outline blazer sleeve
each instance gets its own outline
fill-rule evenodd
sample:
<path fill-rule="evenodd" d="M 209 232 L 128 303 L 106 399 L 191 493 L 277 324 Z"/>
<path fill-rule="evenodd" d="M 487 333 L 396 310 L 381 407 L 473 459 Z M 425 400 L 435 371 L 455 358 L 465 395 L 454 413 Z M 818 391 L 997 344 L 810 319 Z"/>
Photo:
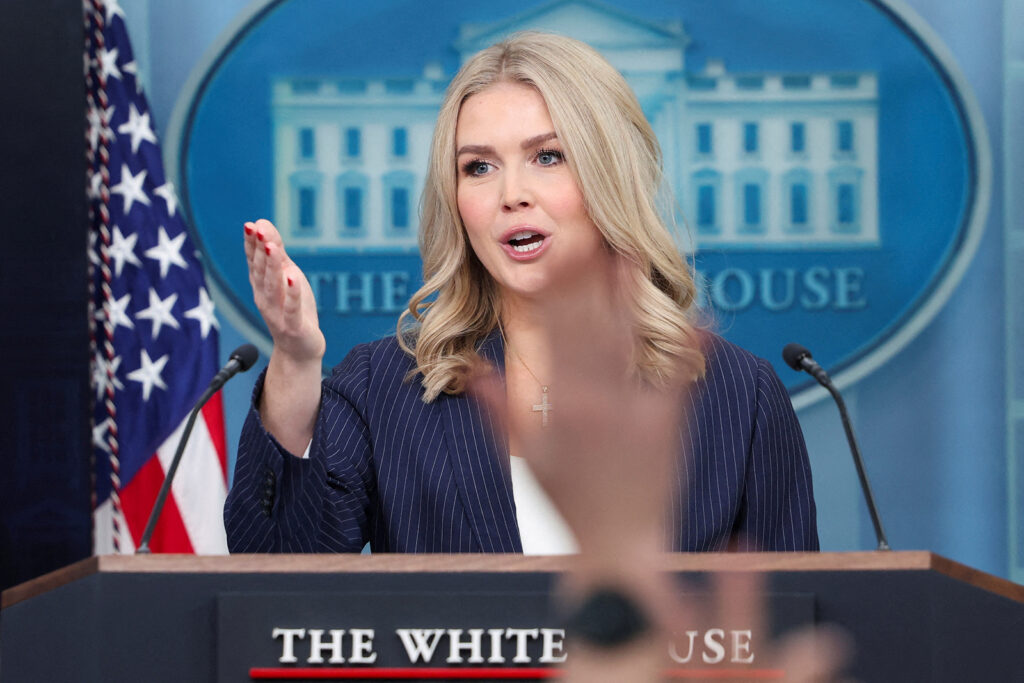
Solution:
<path fill-rule="evenodd" d="M 777 551 L 817 551 L 819 547 L 810 465 L 803 435 L 786 389 L 770 364 L 766 360 L 758 358 L 755 409 L 745 486 L 745 499 L 736 530 L 736 539 L 749 550 Z"/>
<path fill-rule="evenodd" d="M 263 375 L 257 380 L 252 403 L 241 434 L 233 484 L 225 505 L 224 516 L 229 552 L 360 552 L 366 543 L 375 493 L 372 460 L 372 442 L 365 415 L 365 407 L 370 365 L 368 348 L 361 346 L 355 348 L 322 385 L 320 408 L 308 458 L 300 458 L 289 452 L 266 430 L 256 409 L 263 386 Z"/>

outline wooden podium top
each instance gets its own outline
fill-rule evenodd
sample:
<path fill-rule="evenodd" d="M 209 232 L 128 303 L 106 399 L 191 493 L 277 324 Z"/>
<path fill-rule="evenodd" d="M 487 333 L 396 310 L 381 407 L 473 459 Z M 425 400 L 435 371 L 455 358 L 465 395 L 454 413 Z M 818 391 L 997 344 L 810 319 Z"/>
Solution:
<path fill-rule="evenodd" d="M 149 555 L 108 555 L 91 557 L 6 590 L 2 593 L 2 609 L 95 573 L 367 573 L 562 572 L 571 568 L 573 556 L 529 556 L 509 554 L 379 554 L 357 555 L 329 554 L 260 554 L 210 556 L 153 554 Z M 866 551 L 860 552 L 785 553 L 676 553 L 663 556 L 663 570 L 674 572 L 706 572 L 729 571 L 765 572 L 870 571 L 932 571 L 1024 604 L 1024 586 L 977 570 L 927 551 Z"/>

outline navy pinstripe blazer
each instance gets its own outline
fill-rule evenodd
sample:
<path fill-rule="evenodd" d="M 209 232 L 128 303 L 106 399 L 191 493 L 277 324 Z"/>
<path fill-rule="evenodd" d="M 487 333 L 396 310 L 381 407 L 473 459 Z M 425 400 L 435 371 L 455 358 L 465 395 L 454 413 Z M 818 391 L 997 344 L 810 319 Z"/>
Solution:
<path fill-rule="evenodd" d="M 263 428 L 257 410 L 251 409 L 242 432 L 234 480 L 224 511 L 228 542 L 231 552 L 303 552 L 360 551 L 368 540 L 375 552 L 522 552 L 508 468 L 500 461 L 492 424 L 476 402 L 467 396 L 442 395 L 429 405 L 422 401 L 420 383 L 403 379 L 414 364 L 392 338 L 356 346 L 323 384 L 321 406 L 308 460 L 289 455 Z M 690 428 L 682 439 L 677 492 L 674 509 L 674 549 L 684 551 L 723 550 L 735 538 L 741 549 L 782 550 L 817 550 L 818 541 L 811 475 L 803 437 L 787 393 L 770 364 L 713 334 L 707 346 L 707 373 L 689 397 Z M 482 356 L 501 368 L 505 353 L 500 335 L 492 334 L 479 351 Z M 259 397 L 263 379 L 258 380 L 254 396 Z"/>

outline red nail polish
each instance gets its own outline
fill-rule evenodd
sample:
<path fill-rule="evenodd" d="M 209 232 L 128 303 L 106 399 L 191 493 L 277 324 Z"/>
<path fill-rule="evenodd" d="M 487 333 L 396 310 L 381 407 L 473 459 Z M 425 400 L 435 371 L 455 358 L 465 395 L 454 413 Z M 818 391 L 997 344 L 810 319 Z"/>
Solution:
<path fill-rule="evenodd" d="M 289 287 L 292 287 L 294 284 L 294 282 L 292 278 L 290 277 L 287 278 L 287 283 Z"/>
<path fill-rule="evenodd" d="M 245 224 L 244 226 L 244 230 L 246 235 L 252 235 L 254 231 L 253 227 L 249 224 Z"/>
<path fill-rule="evenodd" d="M 259 241 L 263 241 L 264 240 L 264 236 L 262 232 L 260 231 L 261 232 L 257 232 L 257 237 Z"/>
<path fill-rule="evenodd" d="M 271 248 L 269 244 L 264 245 L 265 253 L 269 256 L 271 253 Z"/>

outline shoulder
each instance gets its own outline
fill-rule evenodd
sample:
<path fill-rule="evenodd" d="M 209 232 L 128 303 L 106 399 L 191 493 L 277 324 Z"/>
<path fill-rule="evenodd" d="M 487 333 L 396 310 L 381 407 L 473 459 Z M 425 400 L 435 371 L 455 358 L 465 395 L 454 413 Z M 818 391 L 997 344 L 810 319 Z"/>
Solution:
<path fill-rule="evenodd" d="M 705 356 L 706 368 L 702 383 L 718 387 L 735 386 L 752 386 L 757 384 L 759 374 L 763 371 L 762 366 L 771 366 L 768 362 L 737 345 L 712 332 L 704 332 L 703 349 Z"/>
<path fill-rule="evenodd" d="M 415 360 L 400 347 L 395 337 L 391 336 L 354 346 L 340 363 L 335 366 L 325 382 L 326 387 L 349 397 L 365 401 L 368 395 L 401 391 L 419 391 L 420 383 L 409 379 L 410 371 L 415 369 Z"/>
<path fill-rule="evenodd" d="M 399 345 L 394 335 L 355 345 L 348 353 L 341 362 L 334 367 L 331 373 L 331 378 L 355 374 L 364 374 L 370 372 L 406 372 L 415 365 L 414 359 L 405 352 Z"/>
<path fill-rule="evenodd" d="M 733 343 L 714 333 L 705 332 L 703 341 L 706 365 L 705 374 L 697 383 L 695 391 L 704 405 L 713 405 L 719 409 L 730 409 L 749 414 L 758 412 L 762 403 L 766 401 L 788 400 L 788 394 L 770 362 Z"/>

